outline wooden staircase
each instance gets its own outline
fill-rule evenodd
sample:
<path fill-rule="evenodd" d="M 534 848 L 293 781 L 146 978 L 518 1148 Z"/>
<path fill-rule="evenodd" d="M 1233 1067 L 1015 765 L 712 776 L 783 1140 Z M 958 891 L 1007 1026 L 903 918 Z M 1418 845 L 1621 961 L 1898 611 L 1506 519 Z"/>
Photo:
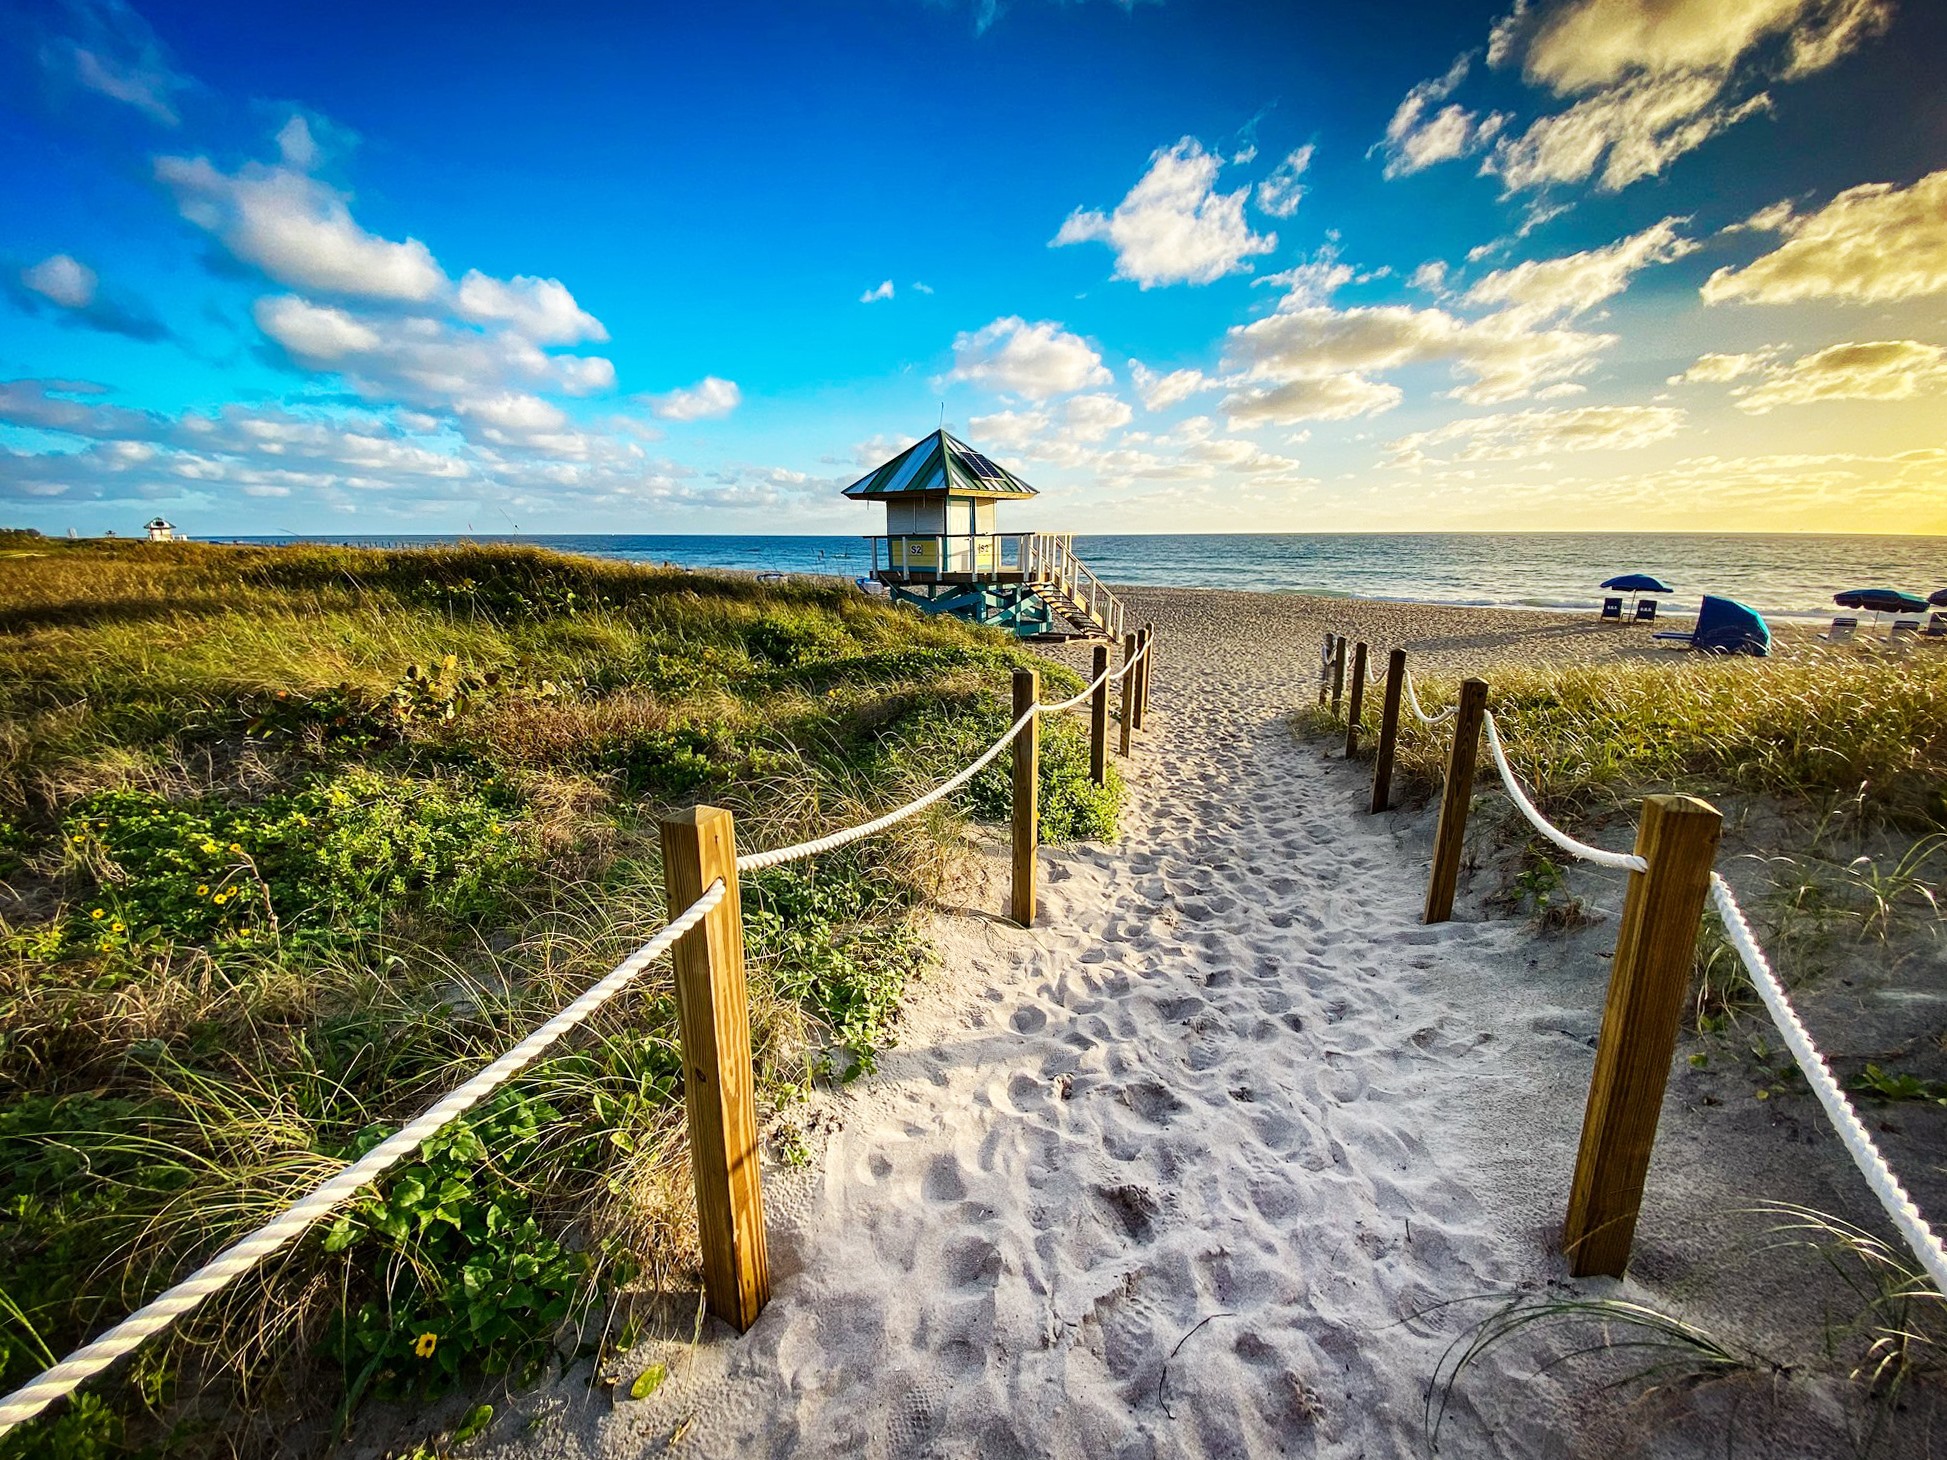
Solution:
<path fill-rule="evenodd" d="M 1033 533 L 1022 539 L 1021 564 L 1025 582 L 1069 626 L 1075 636 L 1119 641 L 1124 636 L 1124 606 L 1074 554 L 1072 534 Z"/>

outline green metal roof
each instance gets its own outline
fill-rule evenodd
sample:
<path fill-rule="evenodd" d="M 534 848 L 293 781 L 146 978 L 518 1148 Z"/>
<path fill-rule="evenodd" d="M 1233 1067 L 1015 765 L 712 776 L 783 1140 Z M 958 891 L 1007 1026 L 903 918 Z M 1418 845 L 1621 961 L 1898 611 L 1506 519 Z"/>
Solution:
<path fill-rule="evenodd" d="M 845 497 L 856 499 L 883 500 L 912 494 L 935 493 L 982 497 L 1029 497 L 1037 495 L 1036 489 L 942 429 L 925 437 L 844 490 Z"/>

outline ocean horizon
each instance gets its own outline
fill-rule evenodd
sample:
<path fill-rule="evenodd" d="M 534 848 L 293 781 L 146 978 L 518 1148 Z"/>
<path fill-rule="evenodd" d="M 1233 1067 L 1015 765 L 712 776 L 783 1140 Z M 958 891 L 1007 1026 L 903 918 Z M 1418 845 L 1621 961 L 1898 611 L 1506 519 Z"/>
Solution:
<path fill-rule="evenodd" d="M 1602 579 L 1626 572 L 1650 572 L 1673 586 L 1665 611 L 1692 612 L 1703 593 L 1719 593 L 1777 617 L 1818 618 L 1835 612 L 1832 595 L 1845 589 L 1886 586 L 1924 595 L 1947 585 L 1947 536 L 1890 536 L 1857 534 L 1559 533 L 1253 533 L 1077 534 L 1074 550 L 1095 573 L 1110 585 L 1220 589 L 1533 610 L 1578 610 L 1596 605 Z M 223 538 L 246 543 L 308 542 L 364 546 L 422 546 L 463 542 L 521 543 L 624 561 L 672 564 L 688 568 L 817 574 L 856 578 L 870 570 L 870 546 L 862 535 L 572 534 L 468 534 L 340 535 Z"/>

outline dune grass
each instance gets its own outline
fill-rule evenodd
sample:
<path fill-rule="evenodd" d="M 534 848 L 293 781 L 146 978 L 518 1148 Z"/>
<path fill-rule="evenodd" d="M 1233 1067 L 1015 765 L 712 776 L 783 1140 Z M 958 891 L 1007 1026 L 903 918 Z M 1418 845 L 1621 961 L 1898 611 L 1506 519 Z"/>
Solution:
<path fill-rule="evenodd" d="M 663 922 L 656 813 L 702 799 L 734 809 L 742 846 L 772 845 L 857 819 L 947 775 L 1007 724 L 1007 673 L 1029 656 L 1001 636 L 875 604 L 841 585 L 751 583 L 501 547 L 392 552 L 13 542 L 0 556 L 0 1196 L 0 1384 L 10 1388 L 258 1222 L 539 1022 Z M 695 1278 L 673 999 L 663 970 L 291 1255 L 231 1291 L 88 1398 L 0 1446 L 0 1453 L 292 1453 L 319 1444 L 365 1395 L 424 1396 L 480 1371 L 523 1373 L 613 1328 L 621 1294 Z M 744 884 L 754 1039 L 765 1106 L 779 1109 L 817 1079 L 849 1079 L 893 1038 L 901 988 L 930 959 L 920 909 L 953 865 L 956 816 L 1004 807 L 1003 766 L 952 806 L 843 852 L 753 876 Z M 1049 839 L 1111 834 L 1119 789 L 1088 784 L 1084 731 L 1067 719 L 1045 728 L 1042 796 Z M 1040 663 L 1052 694 L 1080 687 L 1068 670 Z"/>

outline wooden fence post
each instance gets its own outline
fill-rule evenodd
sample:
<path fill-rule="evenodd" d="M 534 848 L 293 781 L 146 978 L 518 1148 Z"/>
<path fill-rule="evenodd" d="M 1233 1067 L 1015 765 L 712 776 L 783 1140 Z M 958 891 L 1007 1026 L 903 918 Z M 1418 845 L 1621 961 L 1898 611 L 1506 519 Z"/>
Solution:
<path fill-rule="evenodd" d="M 1475 774 L 1480 734 L 1488 688 L 1483 680 L 1469 678 L 1462 683 L 1437 828 L 1423 920 L 1429 924 L 1447 921 L 1451 916 Z"/>
<path fill-rule="evenodd" d="M 1648 864 L 1647 872 L 1630 874 L 1615 951 L 1563 1237 L 1572 1274 L 1622 1276 L 1628 1262 L 1663 1097 L 1688 992 L 1697 939 L 1722 825 L 1722 815 L 1705 801 L 1683 795 L 1653 795 L 1645 799 L 1635 850 Z"/>
<path fill-rule="evenodd" d="M 748 1329 L 768 1301 L 770 1284 L 762 1200 L 740 902 L 732 813 L 719 808 L 696 806 L 660 823 L 666 895 L 672 918 L 694 902 L 719 878 L 726 884 L 723 901 L 674 945 L 673 955 L 691 1159 L 694 1176 L 706 1297 L 709 1310 L 741 1332 Z"/>
<path fill-rule="evenodd" d="M 1146 724 L 1151 704 L 1151 693 L 1156 654 L 1154 622 L 1145 622 L 1143 632 L 1146 649 L 1141 670 L 1141 710 L 1138 722 Z"/>
<path fill-rule="evenodd" d="M 1150 656 L 1153 651 L 1153 627 L 1146 623 L 1138 632 L 1138 646 L 1142 656 L 1135 671 L 1136 681 L 1134 727 L 1137 731 L 1142 731 L 1146 725 L 1149 697 Z"/>
<path fill-rule="evenodd" d="M 1323 637 L 1319 673 L 1318 706 L 1323 707 L 1328 703 L 1331 666 L 1334 652 L 1335 636 L 1327 632 Z"/>
<path fill-rule="evenodd" d="M 1370 812 L 1375 815 L 1388 809 L 1406 663 L 1406 652 L 1397 648 L 1390 651 L 1383 699 L 1379 739 L 1377 745 Z"/>
<path fill-rule="evenodd" d="M 1362 641 L 1355 645 L 1349 694 L 1347 705 L 1347 724 L 1344 745 L 1344 757 L 1349 760 L 1356 755 L 1368 661 L 1368 645 Z"/>
<path fill-rule="evenodd" d="M 1033 924 L 1036 908 L 1036 866 L 1038 839 L 1038 746 L 1040 719 L 1037 714 L 1019 731 L 1012 744 L 1012 867 L 1010 911 L 1013 920 L 1026 928 Z M 1016 669 L 1013 674 L 1013 718 L 1018 721 L 1038 701 L 1038 673 L 1031 669 Z"/>
<path fill-rule="evenodd" d="M 1345 675 L 1347 642 L 1344 636 L 1340 635 L 1334 638 L 1331 704 L 1332 715 L 1335 719 L 1341 714 Z"/>
<path fill-rule="evenodd" d="M 1121 716 L 1121 721 L 1119 733 L 1121 756 L 1128 757 L 1131 753 L 1137 671 L 1131 667 L 1138 647 L 1138 635 L 1131 632 L 1124 635 Z"/>
<path fill-rule="evenodd" d="M 1091 681 L 1097 681 L 1090 702 L 1090 727 L 1091 731 L 1090 774 L 1092 783 L 1099 787 L 1106 784 L 1107 754 L 1108 686 L 1109 647 L 1099 643 L 1093 650 Z"/>

